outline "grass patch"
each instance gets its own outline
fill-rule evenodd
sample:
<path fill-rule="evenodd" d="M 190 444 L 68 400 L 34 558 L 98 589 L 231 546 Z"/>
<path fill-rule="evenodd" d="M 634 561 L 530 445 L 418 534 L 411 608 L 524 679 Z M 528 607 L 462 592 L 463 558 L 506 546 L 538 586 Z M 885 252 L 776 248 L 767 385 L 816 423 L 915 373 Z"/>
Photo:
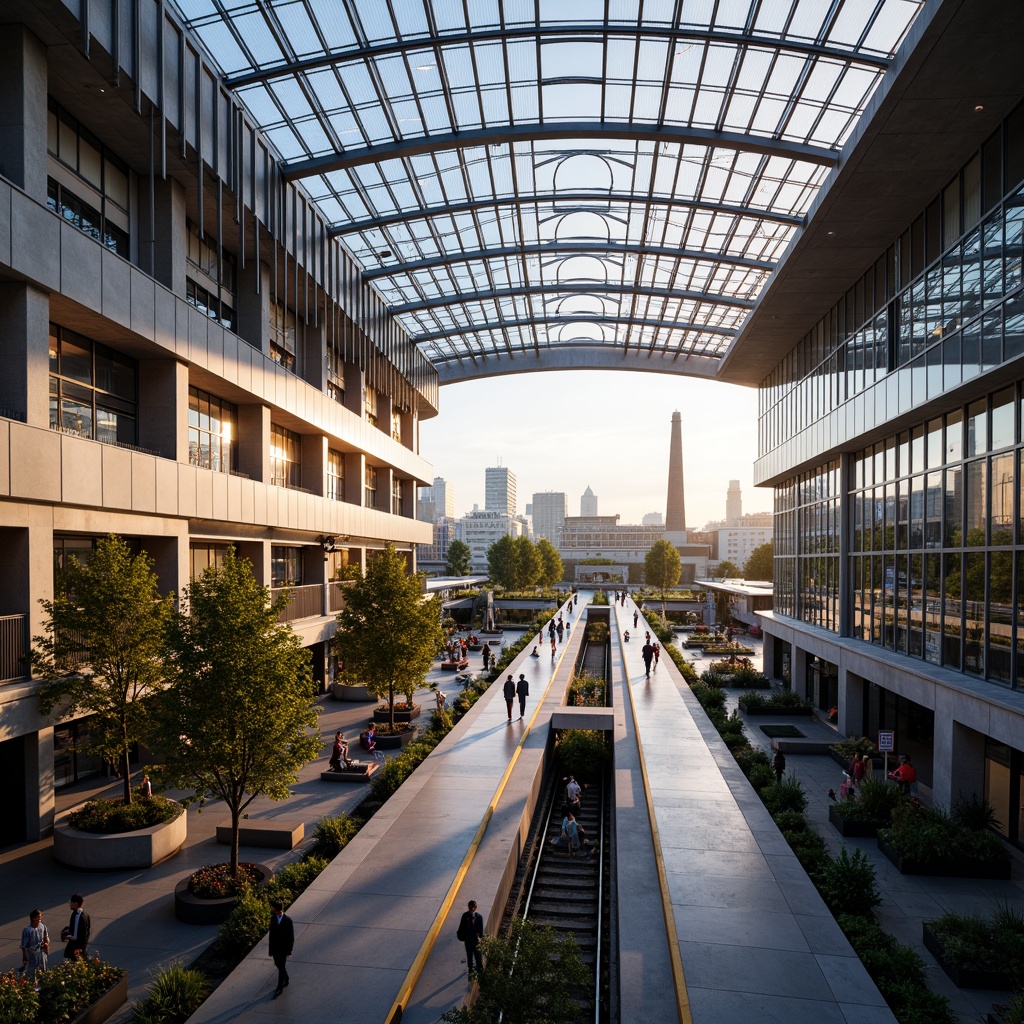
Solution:
<path fill-rule="evenodd" d="M 759 727 L 762 732 L 770 738 L 805 738 L 805 734 L 796 727 L 788 724 L 782 724 L 780 725 L 765 725 Z"/>

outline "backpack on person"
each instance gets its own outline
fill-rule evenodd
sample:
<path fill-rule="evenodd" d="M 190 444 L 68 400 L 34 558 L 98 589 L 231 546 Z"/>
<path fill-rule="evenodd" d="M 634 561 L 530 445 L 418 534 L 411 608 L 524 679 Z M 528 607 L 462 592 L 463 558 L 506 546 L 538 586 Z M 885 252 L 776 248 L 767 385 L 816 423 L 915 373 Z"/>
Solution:
<path fill-rule="evenodd" d="M 457 938 L 459 941 L 466 942 L 470 940 L 472 933 L 472 928 L 468 918 L 468 913 L 464 912 L 461 917 L 457 932 Z"/>

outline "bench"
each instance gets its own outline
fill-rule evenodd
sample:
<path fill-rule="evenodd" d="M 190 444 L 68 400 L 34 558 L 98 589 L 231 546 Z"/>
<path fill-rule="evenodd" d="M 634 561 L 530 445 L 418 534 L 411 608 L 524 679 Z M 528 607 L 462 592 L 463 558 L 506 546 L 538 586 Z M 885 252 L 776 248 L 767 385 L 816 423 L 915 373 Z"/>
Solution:
<path fill-rule="evenodd" d="M 291 850 L 304 838 L 304 822 L 282 819 L 245 819 L 240 823 L 239 836 L 239 846 L 248 846 L 286 849 Z M 216 826 L 216 835 L 218 843 L 230 845 L 232 840 L 232 833 L 230 823 Z"/>
<path fill-rule="evenodd" d="M 446 660 L 441 662 L 440 669 L 446 671 L 461 671 L 468 668 L 469 663 L 468 659 L 461 659 L 457 661 Z"/>
<path fill-rule="evenodd" d="M 350 766 L 340 771 L 325 771 L 320 774 L 321 781 L 348 783 L 357 783 L 369 781 L 372 776 L 380 769 L 381 765 L 378 761 L 368 762 L 353 761 Z"/>

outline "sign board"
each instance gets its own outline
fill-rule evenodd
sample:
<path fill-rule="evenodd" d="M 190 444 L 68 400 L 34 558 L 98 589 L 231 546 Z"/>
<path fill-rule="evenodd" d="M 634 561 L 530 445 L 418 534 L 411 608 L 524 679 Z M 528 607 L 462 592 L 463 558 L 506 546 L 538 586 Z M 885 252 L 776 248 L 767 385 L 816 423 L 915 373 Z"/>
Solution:
<path fill-rule="evenodd" d="M 878 750 L 882 753 L 895 752 L 895 730 L 880 730 L 878 733 Z"/>

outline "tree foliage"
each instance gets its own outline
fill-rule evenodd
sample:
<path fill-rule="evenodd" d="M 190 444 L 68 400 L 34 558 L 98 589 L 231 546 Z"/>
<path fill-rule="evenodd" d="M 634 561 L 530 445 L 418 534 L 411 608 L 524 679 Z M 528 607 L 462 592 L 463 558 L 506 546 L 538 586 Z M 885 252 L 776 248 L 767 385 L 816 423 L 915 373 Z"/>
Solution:
<path fill-rule="evenodd" d="M 564 567 L 562 559 L 557 550 L 547 538 L 541 538 L 535 546 L 540 559 L 541 567 L 539 582 L 542 586 L 552 586 L 562 581 L 564 574 Z"/>
<path fill-rule="evenodd" d="M 508 939 L 485 937 L 480 946 L 485 962 L 484 969 L 476 975 L 480 994 L 474 1005 L 448 1011 L 441 1019 L 446 1024 L 495 1024 L 500 1019 L 506 1024 L 569 1024 L 586 1019 L 583 1007 L 578 1000 L 579 993 L 589 982 L 589 971 L 580 956 L 578 947 L 571 934 L 560 939 L 550 927 L 540 928 L 518 917 L 512 924 L 512 936 Z"/>
<path fill-rule="evenodd" d="M 724 578 L 734 578 L 739 577 L 740 573 L 738 568 L 735 563 L 728 559 L 720 562 L 717 571 L 717 576 Z"/>
<path fill-rule="evenodd" d="M 450 576 L 462 576 L 469 575 L 471 568 L 471 552 L 469 546 L 461 540 L 454 540 L 449 544 L 446 561 L 446 573 Z"/>
<path fill-rule="evenodd" d="M 370 562 L 364 575 L 355 581 L 346 594 L 346 607 L 337 615 L 338 628 L 333 641 L 334 650 L 349 677 L 366 687 L 375 697 L 387 699 L 393 726 L 395 692 L 409 694 L 421 685 L 445 639 L 441 623 L 441 612 L 437 598 L 423 599 L 421 575 L 409 575 L 404 557 L 389 546 Z"/>
<path fill-rule="evenodd" d="M 526 536 L 516 538 L 517 557 L 515 589 L 523 589 L 531 587 L 539 582 L 543 568 L 541 558 L 530 538 Z"/>
<path fill-rule="evenodd" d="M 152 561 L 144 552 L 134 556 L 124 540 L 112 534 L 98 541 L 94 556 L 87 564 L 72 555 L 57 575 L 54 601 L 41 600 L 45 615 L 43 636 L 35 637 L 31 659 L 34 671 L 45 680 L 38 696 L 40 710 L 47 715 L 57 706 L 63 715 L 93 715 L 96 726 L 89 748 L 106 761 L 120 766 L 125 804 L 132 800 L 128 758 L 132 747 L 144 734 L 150 698 L 163 687 L 162 641 L 173 598 L 160 596 Z"/>
<path fill-rule="evenodd" d="M 679 580 L 681 573 L 681 560 L 677 549 L 666 538 L 656 541 L 645 557 L 645 579 L 647 584 L 659 589 L 663 602 L 665 590 L 674 586 Z"/>
<path fill-rule="evenodd" d="M 159 767 L 160 777 L 173 787 L 194 791 L 185 803 L 221 798 L 231 811 L 231 875 L 238 871 L 238 832 L 241 813 L 257 795 L 281 801 L 289 796 L 299 768 L 319 755 L 320 734 L 312 732 L 317 718 L 309 655 L 292 629 L 278 622 L 278 614 L 287 602 L 287 593 L 271 604 L 268 589 L 256 583 L 250 562 L 229 551 L 221 567 L 208 569 L 186 589 L 181 610 L 173 614 L 168 635 L 169 665 L 172 669 L 172 686 L 158 699 L 157 740 L 163 762 Z"/>
<path fill-rule="evenodd" d="M 772 581 L 774 574 L 774 565 L 773 561 L 774 549 L 772 540 L 753 549 L 744 566 L 744 575 L 747 580 Z"/>
<path fill-rule="evenodd" d="M 491 581 L 497 586 L 507 589 L 514 589 L 518 576 L 518 567 L 519 551 L 514 538 L 509 535 L 505 535 L 492 544 L 487 550 L 488 572 Z"/>

